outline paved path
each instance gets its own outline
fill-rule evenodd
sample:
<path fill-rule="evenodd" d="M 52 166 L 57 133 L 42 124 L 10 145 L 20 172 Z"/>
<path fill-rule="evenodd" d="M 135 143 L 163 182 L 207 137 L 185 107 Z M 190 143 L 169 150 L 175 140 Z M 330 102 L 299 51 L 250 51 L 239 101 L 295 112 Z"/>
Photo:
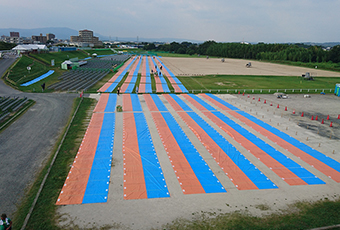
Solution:
<path fill-rule="evenodd" d="M 0 188 L 0 202 L 1 212 L 6 212 L 10 217 L 15 212 L 20 201 L 26 189 L 34 180 L 36 175 L 45 163 L 51 154 L 52 149 L 66 124 L 70 115 L 74 98 L 79 95 L 73 94 L 41 94 L 23 93 L 8 87 L 1 79 L 0 84 L 0 96 L 12 96 L 27 97 L 36 101 L 35 105 L 31 107 L 28 111 L 4 131 L 0 133 L 0 176 L 0 184 L 2 185 Z M 0 59 L 0 76 L 14 61 L 14 59 Z"/>

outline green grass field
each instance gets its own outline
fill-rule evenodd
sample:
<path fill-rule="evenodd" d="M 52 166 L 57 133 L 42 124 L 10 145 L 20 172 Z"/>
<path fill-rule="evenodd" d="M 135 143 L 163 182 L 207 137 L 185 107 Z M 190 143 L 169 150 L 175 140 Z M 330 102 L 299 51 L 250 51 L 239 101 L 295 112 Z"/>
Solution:
<path fill-rule="evenodd" d="M 177 77 L 184 85 L 189 91 L 196 90 L 220 90 L 226 93 L 226 90 L 231 90 L 228 92 L 232 93 L 236 91 L 233 90 L 240 90 L 242 93 L 244 89 L 248 89 L 248 91 L 252 89 L 274 89 L 272 90 L 281 89 L 332 89 L 336 86 L 334 85 L 339 82 L 339 78 L 331 77 L 316 77 L 314 81 L 310 81 L 304 80 L 300 77 L 284 76 L 262 76 L 224 75 L 210 75 L 206 76 L 184 77 Z"/>
<path fill-rule="evenodd" d="M 81 51 L 68 51 L 66 52 L 53 52 L 37 54 L 31 54 L 31 56 L 45 63 L 46 65 L 51 66 L 51 60 L 54 59 L 55 61 L 55 66 L 60 67 L 62 62 L 63 62 L 72 58 L 74 58 L 83 59 L 89 57 L 85 52 Z"/>

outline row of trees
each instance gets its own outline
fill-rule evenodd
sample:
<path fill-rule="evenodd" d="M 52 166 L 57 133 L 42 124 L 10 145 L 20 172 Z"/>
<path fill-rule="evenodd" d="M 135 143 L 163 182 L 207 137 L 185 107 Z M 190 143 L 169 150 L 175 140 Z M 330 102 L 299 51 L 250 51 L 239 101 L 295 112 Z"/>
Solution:
<path fill-rule="evenodd" d="M 17 45 L 13 43 L 9 43 L 1 41 L 0 42 L 0 50 L 10 50 L 14 47 Z"/>
<path fill-rule="evenodd" d="M 327 62 L 340 63 L 340 46 L 335 46 L 329 51 L 324 50 L 321 46 L 310 46 L 298 43 L 296 44 L 267 44 L 263 43 L 253 44 L 231 43 L 218 43 L 214 41 L 207 41 L 201 44 L 198 44 L 187 42 L 178 43 L 174 42 L 167 44 L 160 45 L 156 47 L 152 42 L 144 46 L 145 50 L 163 51 L 181 54 L 187 54 L 192 55 L 196 54 L 229 58 L 239 58 L 271 61 L 272 60 L 292 61 L 299 62 Z"/>

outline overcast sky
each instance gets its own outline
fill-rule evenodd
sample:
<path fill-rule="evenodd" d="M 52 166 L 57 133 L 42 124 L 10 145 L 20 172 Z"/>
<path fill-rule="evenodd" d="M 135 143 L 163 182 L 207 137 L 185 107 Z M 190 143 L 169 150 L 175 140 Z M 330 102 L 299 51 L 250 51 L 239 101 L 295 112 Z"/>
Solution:
<path fill-rule="evenodd" d="M 227 42 L 240 41 L 273 43 L 290 42 L 340 42 L 340 0 L 252 0 L 240 0 L 236 1 L 226 0 L 127 0 L 120 1 L 114 0 L 31 0 L 27 1 L 19 0 L 0 0 L 0 28 L 21 28 L 26 29 L 44 27 L 68 27 L 76 30 L 89 29 L 102 35 L 117 37 L 162 38 L 173 38 L 204 41 L 213 40 L 220 42 Z"/>

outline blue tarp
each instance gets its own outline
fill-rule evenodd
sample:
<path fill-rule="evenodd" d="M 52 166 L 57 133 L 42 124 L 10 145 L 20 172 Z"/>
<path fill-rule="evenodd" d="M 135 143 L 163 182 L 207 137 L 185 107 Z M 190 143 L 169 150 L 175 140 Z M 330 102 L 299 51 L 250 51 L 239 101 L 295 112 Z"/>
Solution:
<path fill-rule="evenodd" d="M 145 93 L 152 93 L 152 88 L 151 84 L 145 84 Z"/>
<path fill-rule="evenodd" d="M 312 148 L 283 132 L 275 128 L 256 118 L 242 111 L 237 112 L 242 115 L 267 130 L 291 144 L 299 149 L 303 151 L 322 162 L 337 171 L 340 172 L 340 163 L 337 161 Z"/>
<path fill-rule="evenodd" d="M 184 111 L 192 111 L 192 109 L 181 99 L 175 94 L 170 94 L 170 95 L 179 105 Z"/>
<path fill-rule="evenodd" d="M 106 92 L 111 92 L 116 88 L 119 83 L 120 82 L 115 82 L 111 84 L 105 91 Z"/>
<path fill-rule="evenodd" d="M 262 140 L 239 125 L 220 112 L 211 112 L 216 116 L 243 136 L 259 148 L 270 156 L 303 180 L 308 184 L 326 184 L 324 182 L 295 162 L 271 146 L 266 143 Z"/>
<path fill-rule="evenodd" d="M 93 163 L 87 185 L 82 203 L 98 203 L 107 202 L 109 185 L 111 169 L 112 156 L 114 139 L 115 121 L 115 113 L 105 113 L 104 117 L 101 130 Z"/>
<path fill-rule="evenodd" d="M 141 112 L 142 110 L 142 108 L 137 94 L 131 94 L 130 97 L 131 95 L 131 100 L 133 111 Z"/>
<path fill-rule="evenodd" d="M 142 162 L 144 175 L 147 194 L 147 198 L 157 198 L 170 197 L 170 196 L 165 180 L 162 169 L 159 162 L 157 155 L 155 151 L 151 136 L 149 130 L 145 117 L 143 113 L 134 113 L 138 142 L 139 149 Z"/>
<path fill-rule="evenodd" d="M 108 100 L 107 104 L 105 108 L 104 112 L 115 112 L 117 99 L 117 95 L 115 94 L 110 94 Z"/>
<path fill-rule="evenodd" d="M 162 115 L 175 139 L 183 153 L 191 167 L 197 178 L 201 184 L 206 193 L 223 193 L 227 191 L 225 189 L 216 177 L 208 165 L 201 156 L 192 144 L 186 135 L 173 117 L 170 112 L 161 112 Z"/>
<path fill-rule="evenodd" d="M 167 84 L 162 84 L 163 92 L 167 93 L 171 91 L 170 90 Z"/>
<path fill-rule="evenodd" d="M 197 96 L 193 94 L 188 94 L 188 95 L 199 103 L 203 106 L 209 111 L 216 111 L 216 110 L 215 108 L 211 106 L 207 103 Z"/>
<path fill-rule="evenodd" d="M 158 96 L 157 94 L 151 94 L 151 98 L 152 98 L 159 111 L 168 111 L 168 110 L 165 106 L 164 104 Z"/>
<path fill-rule="evenodd" d="M 146 62 L 146 77 L 150 77 L 151 73 L 150 75 L 150 71 L 148 57 L 145 58 Z"/>
<path fill-rule="evenodd" d="M 55 72 L 53 71 L 55 70 L 49 70 L 48 72 L 44 74 L 39 77 L 32 80 L 23 84 L 20 85 L 22 86 L 28 86 L 33 84 L 41 80 L 46 78 Z"/>
<path fill-rule="evenodd" d="M 238 110 L 240 109 L 230 104 L 216 96 L 211 94 L 205 94 L 207 95 L 220 103 L 229 108 L 232 110 Z"/>
<path fill-rule="evenodd" d="M 206 122 L 194 112 L 186 112 L 215 142 L 230 158 L 245 174 L 259 189 L 272 189 L 279 188 L 271 181 L 245 157 L 231 144 L 221 135 Z"/>
<path fill-rule="evenodd" d="M 107 90 L 106 88 L 105 92 L 112 92 L 123 78 L 124 76 L 127 72 L 127 71 L 130 67 L 135 61 L 137 57 L 136 56 L 122 72 L 115 81 L 115 82 L 111 84 L 111 85 Z M 132 93 L 132 90 L 131 91 Z"/>

